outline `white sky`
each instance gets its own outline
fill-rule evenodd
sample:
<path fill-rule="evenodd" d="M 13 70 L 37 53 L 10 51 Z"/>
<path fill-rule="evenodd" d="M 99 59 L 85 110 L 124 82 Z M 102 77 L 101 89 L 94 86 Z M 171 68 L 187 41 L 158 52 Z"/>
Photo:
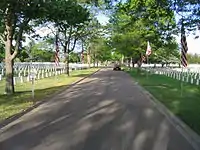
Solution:
<path fill-rule="evenodd" d="M 193 38 L 195 37 L 190 36 L 187 38 L 188 48 L 188 53 L 193 53 L 194 54 L 195 53 L 200 54 L 200 38 L 196 39 Z M 200 30 L 199 32 L 198 36 L 200 34 Z"/>
<path fill-rule="evenodd" d="M 97 14 L 97 18 L 99 22 L 103 25 L 106 25 L 108 23 L 109 19 L 108 17 L 103 14 L 99 14 L 98 16 Z"/>
<path fill-rule="evenodd" d="M 187 40 L 188 49 L 188 53 L 194 54 L 197 53 L 195 54 L 200 54 L 200 38 L 196 39 L 193 39 L 196 37 L 190 34 L 191 35 L 187 36 L 186 40 Z M 180 42 L 181 37 L 179 36 L 180 37 L 176 37 L 177 43 L 181 43 Z M 200 35 L 200 31 L 199 32 L 198 30 L 197 35 Z"/>

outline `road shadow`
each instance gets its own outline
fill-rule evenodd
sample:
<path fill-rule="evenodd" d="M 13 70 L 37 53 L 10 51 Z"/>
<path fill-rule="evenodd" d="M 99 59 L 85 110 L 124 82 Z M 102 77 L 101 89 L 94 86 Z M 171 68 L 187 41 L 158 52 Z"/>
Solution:
<path fill-rule="evenodd" d="M 136 85 L 132 83 L 129 76 L 121 72 L 103 71 L 90 77 L 86 80 L 79 83 L 75 86 L 60 93 L 53 97 L 48 101 L 16 121 L 10 124 L 2 130 L 0 132 L 0 149 L 5 150 L 34 150 L 38 149 L 47 150 L 121 150 L 178 150 L 176 149 L 187 150 L 192 149 L 181 135 L 176 130 L 162 114 L 158 112 L 146 98 L 146 96 L 139 91 Z"/>

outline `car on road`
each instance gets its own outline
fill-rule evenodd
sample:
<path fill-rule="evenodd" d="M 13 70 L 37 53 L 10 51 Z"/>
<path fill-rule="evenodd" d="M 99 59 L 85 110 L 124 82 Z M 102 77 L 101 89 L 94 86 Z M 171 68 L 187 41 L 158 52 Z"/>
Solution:
<path fill-rule="evenodd" d="M 115 64 L 113 68 L 113 70 L 117 71 L 118 69 L 120 71 L 121 70 L 121 66 L 119 64 Z"/>

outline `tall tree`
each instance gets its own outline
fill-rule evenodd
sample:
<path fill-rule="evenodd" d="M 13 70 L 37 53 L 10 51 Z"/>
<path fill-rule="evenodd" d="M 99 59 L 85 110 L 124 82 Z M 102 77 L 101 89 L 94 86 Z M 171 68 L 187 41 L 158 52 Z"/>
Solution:
<path fill-rule="evenodd" d="M 165 0 L 165 5 L 159 3 L 155 0 L 145 1 L 134 0 L 129 0 L 127 3 L 121 4 L 117 7 L 116 11 L 111 19 L 111 23 L 113 23 L 113 32 L 114 30 L 113 39 L 113 47 L 120 52 L 126 56 L 129 60 L 130 63 L 132 59 L 133 64 L 137 62 L 141 66 L 142 59 L 142 55 L 145 55 L 145 51 L 147 46 L 147 41 L 150 41 L 152 49 L 156 51 L 162 47 L 165 47 L 171 45 L 168 43 L 174 43 L 174 39 L 172 34 L 176 33 L 176 24 L 174 14 L 172 10 L 168 9 L 169 4 Z M 178 49 L 171 49 L 171 51 Z"/>
<path fill-rule="evenodd" d="M 39 17 L 43 15 L 44 11 L 43 10 L 45 4 L 44 4 L 43 0 L 34 0 L 36 1 L 28 0 L 22 0 L 24 1 L 19 0 L 15 0 L 15 1 L 11 0 L 7 1 L 8 0 L 2 0 L 0 4 L 0 19 L 3 24 L 1 24 L 1 35 L 4 42 L 5 48 L 5 58 L 6 78 L 6 86 L 5 91 L 7 94 L 11 94 L 14 92 L 13 77 L 13 66 L 14 60 L 16 57 L 20 48 L 22 38 L 24 31 L 30 31 L 31 27 L 32 26 L 29 26 L 30 21 Z"/>
<path fill-rule="evenodd" d="M 74 50 L 77 40 L 80 39 L 81 31 L 83 29 L 85 22 L 89 20 L 89 14 L 88 10 L 80 5 L 75 1 L 71 0 L 67 1 L 63 0 L 59 0 L 49 11 L 50 15 L 47 17 L 47 21 L 50 22 L 54 23 L 54 26 L 59 34 L 59 40 L 63 48 L 64 56 L 65 54 L 66 69 L 65 69 L 68 76 L 69 74 L 69 53 Z"/>

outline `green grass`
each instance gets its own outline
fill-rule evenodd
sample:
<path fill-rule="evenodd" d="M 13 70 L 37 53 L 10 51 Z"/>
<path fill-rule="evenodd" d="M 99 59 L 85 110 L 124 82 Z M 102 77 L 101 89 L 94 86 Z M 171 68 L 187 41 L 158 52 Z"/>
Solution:
<path fill-rule="evenodd" d="M 39 80 L 35 81 L 35 99 L 32 99 L 31 94 L 31 86 L 32 88 L 31 82 L 27 82 L 22 84 L 18 84 L 14 87 L 16 92 L 14 95 L 10 96 L 4 95 L 5 82 L 4 81 L 0 81 L 0 120 L 2 120 L 22 111 L 22 110 L 26 109 L 31 106 L 36 102 L 44 99 L 45 97 L 65 88 L 70 84 L 82 78 L 83 77 L 88 75 L 92 73 L 98 69 L 95 68 L 90 68 L 92 69 L 82 70 L 72 71 L 70 77 L 68 77 L 64 74 L 57 76 L 46 78 Z"/>
<path fill-rule="evenodd" d="M 193 84 L 183 83 L 182 97 L 181 94 L 181 82 L 178 80 L 174 79 L 161 75 L 151 75 L 149 74 L 147 79 L 146 72 L 141 71 L 139 74 L 136 69 L 128 72 L 134 79 L 136 81 L 147 90 L 156 98 L 160 101 L 170 110 L 187 124 L 195 131 L 199 134 L 200 134 L 200 86 L 192 85 Z"/>

